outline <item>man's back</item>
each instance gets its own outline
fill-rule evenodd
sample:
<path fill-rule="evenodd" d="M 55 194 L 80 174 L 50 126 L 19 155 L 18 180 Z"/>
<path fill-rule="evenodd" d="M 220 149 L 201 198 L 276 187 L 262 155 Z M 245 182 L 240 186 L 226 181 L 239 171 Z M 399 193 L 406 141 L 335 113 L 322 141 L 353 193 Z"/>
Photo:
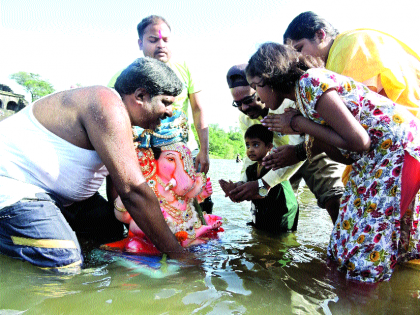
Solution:
<path fill-rule="evenodd" d="M 109 92 L 99 87 L 92 90 L 86 89 L 73 90 L 56 93 L 41 99 L 4 121 L 0 125 L 1 160 L 0 175 L 36 186 L 57 195 L 65 205 L 88 198 L 98 190 L 108 172 L 89 139 L 84 122 L 89 120 L 84 116 L 93 114 L 89 112 L 99 113 L 100 103 L 88 101 L 95 98 L 91 96 L 97 93 L 104 94 Z"/>
<path fill-rule="evenodd" d="M 35 117 L 45 128 L 59 137 L 82 149 L 94 150 L 87 132 L 87 124 L 91 123 L 96 124 L 105 118 L 102 106 L 106 105 L 109 107 L 115 105 L 116 109 L 119 108 L 122 113 L 126 112 L 124 106 L 119 97 L 113 90 L 99 86 L 91 87 L 69 90 L 56 93 L 45 97 L 35 102 L 33 112 Z"/>

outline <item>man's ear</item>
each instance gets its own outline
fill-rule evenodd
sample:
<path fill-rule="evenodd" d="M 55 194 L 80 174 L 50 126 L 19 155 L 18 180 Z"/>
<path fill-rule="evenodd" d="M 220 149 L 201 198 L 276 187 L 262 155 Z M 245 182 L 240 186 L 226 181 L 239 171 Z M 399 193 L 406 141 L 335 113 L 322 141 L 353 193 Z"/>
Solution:
<path fill-rule="evenodd" d="M 138 39 L 138 45 L 140 50 L 143 50 L 143 43 L 141 39 Z"/>
<path fill-rule="evenodd" d="M 322 29 L 318 29 L 320 30 L 317 30 L 315 34 L 316 38 L 320 40 L 320 41 L 324 41 L 322 40 L 326 39 L 327 35 L 325 31 Z"/>
<path fill-rule="evenodd" d="M 268 147 L 269 151 L 273 149 L 273 143 L 269 143 L 268 145 L 267 143 L 267 149 Z"/>
<path fill-rule="evenodd" d="M 137 88 L 134 93 L 134 94 L 136 101 L 141 103 L 142 104 L 143 104 L 145 95 L 147 94 L 146 90 L 143 88 Z"/>

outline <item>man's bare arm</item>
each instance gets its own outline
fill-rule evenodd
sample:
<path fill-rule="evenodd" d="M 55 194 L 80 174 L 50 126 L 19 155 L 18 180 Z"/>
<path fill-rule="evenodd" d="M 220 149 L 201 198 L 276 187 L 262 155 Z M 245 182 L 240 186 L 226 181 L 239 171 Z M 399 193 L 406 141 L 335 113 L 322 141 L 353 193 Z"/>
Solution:
<path fill-rule="evenodd" d="M 134 220 L 161 252 L 169 254 L 173 258 L 180 257 L 184 251 L 167 225 L 162 215 L 158 201 L 153 192 L 147 184 L 141 172 L 140 166 L 133 145 L 131 123 L 125 106 L 117 95 L 112 90 L 105 88 L 99 88 L 93 100 L 89 100 L 89 104 L 81 114 L 81 122 L 86 131 L 92 145 L 109 171 L 113 183 L 126 208 Z"/>
<path fill-rule="evenodd" d="M 199 96 L 199 91 L 198 93 L 189 94 L 189 98 L 191 106 L 194 124 L 197 132 L 200 144 L 200 150 L 197 156 L 195 165 L 196 169 L 199 164 L 201 164 L 201 168 L 200 171 L 206 173 L 208 172 L 210 163 L 209 158 L 209 132 L 207 123 L 205 122 L 204 115 Z"/>

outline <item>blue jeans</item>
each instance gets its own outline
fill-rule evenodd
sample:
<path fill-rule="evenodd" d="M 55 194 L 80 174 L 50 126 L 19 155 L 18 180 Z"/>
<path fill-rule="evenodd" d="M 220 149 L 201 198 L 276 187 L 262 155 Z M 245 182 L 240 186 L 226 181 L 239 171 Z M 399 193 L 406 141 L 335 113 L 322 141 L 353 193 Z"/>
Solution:
<path fill-rule="evenodd" d="M 83 262 L 82 251 L 77 237 L 92 241 L 97 245 L 122 239 L 125 235 L 124 225 L 115 218 L 112 203 L 108 203 L 98 192 L 84 201 L 77 202 L 68 207 L 64 207 L 51 195 L 44 193 L 38 193 L 35 199 L 23 199 L 13 205 L 0 209 L 0 253 L 29 262 L 36 266 L 48 268 L 57 268 L 81 266 Z"/>
<path fill-rule="evenodd" d="M 12 205 L 4 208 L 0 210 L 0 253 L 19 259 L 27 261 L 36 266 L 47 268 L 57 268 L 73 266 L 81 266 L 83 261 L 80 246 L 75 233 L 65 219 L 55 201 L 52 197 L 44 193 L 37 193 L 37 199 L 23 199 Z"/>

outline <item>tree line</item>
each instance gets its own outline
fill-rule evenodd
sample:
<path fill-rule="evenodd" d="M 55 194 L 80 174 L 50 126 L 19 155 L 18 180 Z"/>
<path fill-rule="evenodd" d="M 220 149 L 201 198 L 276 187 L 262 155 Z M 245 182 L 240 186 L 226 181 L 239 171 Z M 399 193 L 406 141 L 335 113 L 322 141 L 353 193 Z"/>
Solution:
<path fill-rule="evenodd" d="M 229 131 L 226 131 L 217 124 L 209 124 L 209 153 L 211 158 L 230 159 L 235 159 L 238 153 L 243 159 L 246 151 L 244 139 L 241 130 L 237 127 L 229 127 Z M 193 130 L 195 137 L 198 143 L 198 137 L 195 129 L 193 124 L 190 126 Z"/>

